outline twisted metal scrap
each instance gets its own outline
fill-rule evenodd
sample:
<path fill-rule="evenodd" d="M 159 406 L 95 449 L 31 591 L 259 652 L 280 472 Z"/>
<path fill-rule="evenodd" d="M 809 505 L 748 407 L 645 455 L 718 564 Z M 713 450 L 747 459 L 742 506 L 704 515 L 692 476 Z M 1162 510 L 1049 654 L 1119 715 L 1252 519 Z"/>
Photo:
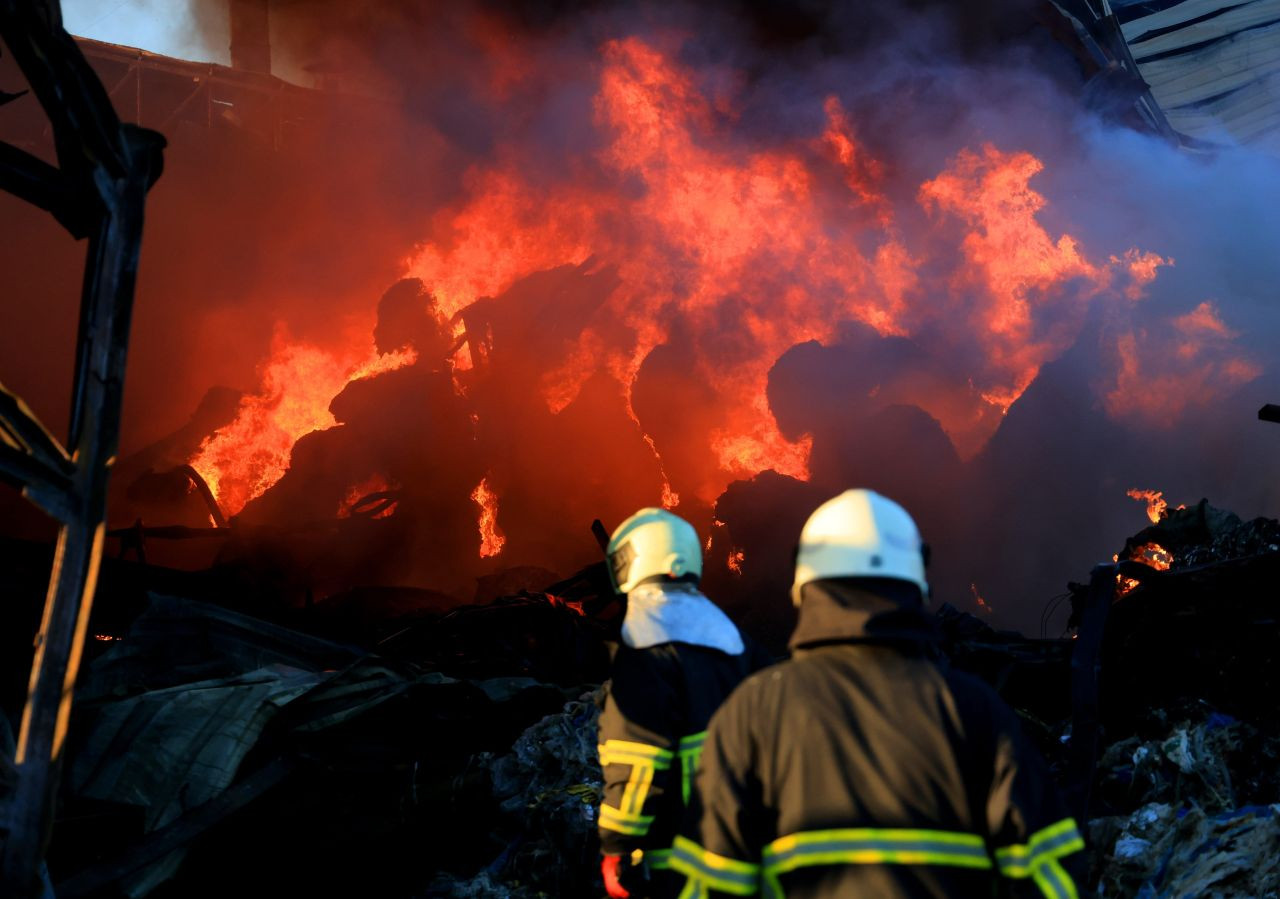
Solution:
<path fill-rule="evenodd" d="M 38 893 L 38 870 L 51 823 L 51 813 L 61 766 L 71 702 L 103 546 L 107 480 L 118 442 L 124 369 L 146 194 L 161 172 L 164 140 L 158 133 L 120 123 L 103 86 L 62 24 L 58 0 L 0 0 L 0 34 L 50 121 L 58 163 L 55 167 L 11 145 L 0 143 L 0 188 L 51 213 L 75 238 L 88 238 L 69 438 L 63 446 L 18 398 L 0 384 L 0 477 L 21 488 L 25 496 L 61 524 L 16 752 L 16 784 L 0 808 L 5 835 L 0 868 L 0 894 L 22 896 Z"/>

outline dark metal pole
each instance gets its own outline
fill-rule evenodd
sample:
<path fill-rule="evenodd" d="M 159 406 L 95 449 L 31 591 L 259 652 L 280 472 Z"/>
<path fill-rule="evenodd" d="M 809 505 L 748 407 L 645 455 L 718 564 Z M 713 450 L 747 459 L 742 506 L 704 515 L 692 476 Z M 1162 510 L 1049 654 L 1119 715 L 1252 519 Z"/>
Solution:
<path fill-rule="evenodd" d="M 15 756 L 17 781 L 3 804 L 4 842 L 0 865 L 0 892 L 9 897 L 40 893 L 39 868 L 51 827 L 53 805 L 60 775 L 72 698 L 103 549 L 108 475 L 117 450 L 126 356 L 146 194 L 160 173 L 163 139 L 156 133 L 120 123 L 103 86 L 64 27 L 55 0 L 0 0 L 0 33 L 50 120 L 58 159 L 55 169 L 6 144 L 0 154 L 0 186 L 22 185 L 21 197 L 49 211 L 76 237 L 88 237 L 69 437 L 65 450 L 18 399 L 0 387 L 0 476 L 21 486 L 25 495 L 61 523 Z"/>

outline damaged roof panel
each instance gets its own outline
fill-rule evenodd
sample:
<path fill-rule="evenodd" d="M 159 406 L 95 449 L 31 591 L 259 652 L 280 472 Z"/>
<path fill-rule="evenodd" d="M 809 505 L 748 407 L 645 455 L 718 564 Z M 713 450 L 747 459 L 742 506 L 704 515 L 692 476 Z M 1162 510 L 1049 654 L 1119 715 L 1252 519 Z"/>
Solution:
<path fill-rule="evenodd" d="M 1116 19 L 1139 72 L 1174 129 L 1188 137 L 1211 141 L 1233 140 L 1250 145 L 1266 141 L 1280 131 L 1280 0 L 1252 0 L 1242 3 L 1213 0 L 1188 0 L 1161 8 L 1153 3 L 1117 4 Z"/>

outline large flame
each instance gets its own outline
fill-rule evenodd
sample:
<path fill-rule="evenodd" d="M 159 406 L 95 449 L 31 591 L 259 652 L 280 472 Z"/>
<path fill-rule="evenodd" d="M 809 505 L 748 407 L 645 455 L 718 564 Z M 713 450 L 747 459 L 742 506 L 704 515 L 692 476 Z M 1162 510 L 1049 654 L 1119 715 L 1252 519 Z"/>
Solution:
<path fill-rule="evenodd" d="M 606 140 L 593 154 L 565 162 L 574 178 L 553 183 L 521 177 L 519 154 L 469 173 L 470 200 L 436 218 L 437 237 L 419 248 L 406 265 L 435 292 L 446 314 L 531 272 L 596 256 L 618 265 L 622 283 L 601 315 L 627 324 L 634 341 L 621 345 L 591 322 L 543 386 L 548 406 L 554 412 L 567 406 L 591 372 L 605 369 L 629 385 L 648 350 L 667 340 L 674 321 L 693 331 L 699 356 L 690 363 L 723 400 L 723 420 L 705 439 L 721 474 L 695 487 L 704 499 L 714 498 L 729 480 L 769 469 L 807 479 L 810 440 L 787 441 L 779 432 L 765 394 L 769 369 L 785 350 L 805 340 L 831 340 L 841 321 L 863 321 L 884 335 L 910 335 L 951 320 L 981 346 L 986 361 L 968 375 L 974 391 L 965 405 L 923 388 L 907 398 L 938 418 L 964 456 L 977 451 L 1044 363 L 1062 352 L 1078 336 L 1088 299 L 1117 285 L 1135 299 L 1167 259 L 1132 249 L 1102 260 L 1088 259 L 1073 236 L 1051 236 L 1036 218 L 1046 201 L 1029 183 L 1044 165 L 1032 155 L 989 147 L 959 153 L 944 172 L 921 186 L 914 200 L 932 212 L 931 226 L 949 235 L 958 223 L 962 265 L 958 270 L 911 250 L 898 225 L 903 212 L 885 190 L 884 164 L 865 151 L 839 99 L 826 98 L 824 130 L 811 141 L 773 146 L 735 141 L 726 98 L 704 94 L 693 71 L 653 44 L 632 38 L 605 43 L 594 108 L 595 124 Z M 846 195 L 831 197 L 832 174 Z M 921 283 L 928 272 L 941 272 L 941 282 Z"/>
<path fill-rule="evenodd" d="M 235 420 L 205 440 L 190 463 L 207 482 L 225 516 L 235 515 L 249 502 L 277 482 L 288 468 L 293 445 L 302 435 L 335 426 L 336 422 L 328 408 L 333 398 L 350 381 L 410 364 L 415 358 L 411 350 L 381 355 L 370 353 L 357 363 L 309 345 L 291 342 L 278 330 L 272 357 L 262 368 L 260 390 L 242 400 Z"/>
<path fill-rule="evenodd" d="M 556 172 L 532 175 L 521 145 L 503 145 L 467 172 L 461 199 L 433 213 L 427 238 L 405 258 L 405 274 L 424 279 L 445 318 L 537 271 L 594 258 L 616 269 L 618 286 L 542 373 L 542 394 L 550 412 L 566 409 L 592 374 L 605 371 L 630 388 L 648 352 L 679 334 L 689 348 L 688 376 L 715 396 L 716 409 L 685 438 L 705 449 L 705 468 L 673 486 L 659 455 L 663 504 L 672 508 L 686 489 L 709 503 L 733 480 L 769 469 L 807 480 L 813 439 L 803 433 L 782 434 L 767 396 L 770 369 L 788 349 L 807 340 L 836 341 L 843 323 L 860 322 L 882 335 L 918 338 L 931 354 L 947 357 L 948 388 L 925 378 L 884 388 L 884 403 L 915 403 L 939 421 L 963 458 L 978 452 L 1043 366 L 1075 342 L 1095 299 L 1134 307 L 1171 259 L 1135 247 L 1093 256 L 1078 237 L 1051 233 L 1039 218 L 1048 201 L 1031 184 L 1045 164 L 1030 153 L 989 145 L 957 150 L 939 173 L 921 183 L 895 184 L 891 164 L 871 153 L 839 98 L 828 97 L 809 137 L 743 134 L 731 87 L 678 59 L 679 41 L 627 37 L 602 44 L 590 108 L 593 139 L 561 160 Z M 206 443 L 194 462 L 230 514 L 279 479 L 298 436 L 333 424 L 327 403 L 354 374 L 345 360 L 282 342 L 262 371 L 263 389 L 246 400 L 235 423 Z M 1104 406 L 1112 417 L 1167 420 L 1218 385 L 1235 386 L 1257 375 L 1257 365 L 1214 351 L 1233 335 L 1208 302 L 1153 336 L 1137 329 L 1118 339 L 1116 383 L 1102 386 Z M 484 480 L 473 497 L 486 510 L 497 501 Z M 1156 360 L 1172 356 L 1180 369 L 1151 375 Z M 502 546 L 494 512 L 484 546 Z M 501 78 L 504 91 L 524 67 L 513 61 Z M 646 436 L 656 456 L 666 449 Z"/>

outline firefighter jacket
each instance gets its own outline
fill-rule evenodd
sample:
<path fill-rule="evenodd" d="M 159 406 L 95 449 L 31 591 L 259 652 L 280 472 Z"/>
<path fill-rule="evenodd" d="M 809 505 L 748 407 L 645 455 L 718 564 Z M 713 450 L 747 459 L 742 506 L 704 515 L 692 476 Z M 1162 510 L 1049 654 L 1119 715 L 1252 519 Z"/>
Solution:
<path fill-rule="evenodd" d="M 933 628 L 914 587 L 889 580 L 819 580 L 805 586 L 791 659 L 748 678 L 719 710 L 710 724 L 686 821 L 674 845 L 671 867 L 689 878 L 682 897 L 716 894 L 804 897 L 975 897 L 996 895 L 1077 897 L 1072 869 L 1082 860 L 1083 839 L 1056 791 L 1044 762 L 1021 734 L 1015 713 L 982 681 L 938 665 L 929 647 Z"/>
<path fill-rule="evenodd" d="M 599 725 L 599 752 L 605 787 L 598 822 L 602 852 L 627 856 L 641 848 L 650 867 L 664 870 L 687 798 L 708 720 L 727 695 L 751 672 L 767 662 L 753 649 L 748 649 L 732 622 L 691 584 L 642 585 L 628 596 L 628 608 Z"/>

